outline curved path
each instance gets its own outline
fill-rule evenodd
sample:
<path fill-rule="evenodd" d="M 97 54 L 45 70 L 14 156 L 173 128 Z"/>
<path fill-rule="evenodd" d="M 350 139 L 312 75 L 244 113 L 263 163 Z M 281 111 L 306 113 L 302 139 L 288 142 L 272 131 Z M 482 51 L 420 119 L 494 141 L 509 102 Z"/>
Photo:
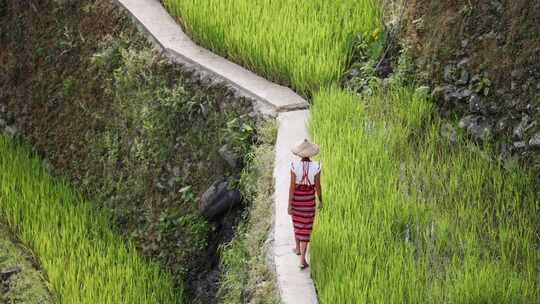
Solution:
<path fill-rule="evenodd" d="M 287 213 L 288 195 L 288 181 L 289 177 L 288 164 L 293 158 L 290 148 L 297 142 L 309 136 L 306 125 L 309 115 L 308 102 L 288 88 L 271 82 L 197 45 L 186 35 L 175 21 L 166 11 L 158 0 L 114 0 L 128 11 L 141 30 L 145 31 L 166 56 L 172 60 L 198 72 L 214 81 L 224 82 L 235 91 L 238 95 L 254 99 L 257 110 L 264 114 L 277 114 L 279 123 L 278 137 L 276 142 L 274 175 L 275 183 L 275 219 L 273 237 L 273 257 L 281 299 L 283 303 L 306 304 L 317 303 L 316 292 L 308 269 L 301 271 L 297 268 L 298 258 L 292 251 L 294 244 L 291 219 Z"/>

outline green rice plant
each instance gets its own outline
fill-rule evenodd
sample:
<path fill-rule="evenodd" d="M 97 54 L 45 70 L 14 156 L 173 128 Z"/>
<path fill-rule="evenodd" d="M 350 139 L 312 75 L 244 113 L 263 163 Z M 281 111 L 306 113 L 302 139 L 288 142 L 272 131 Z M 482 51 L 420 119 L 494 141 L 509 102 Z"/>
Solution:
<path fill-rule="evenodd" d="M 312 245 L 312 270 L 321 303 L 535 303 L 540 297 L 540 239 L 540 208 L 537 201 L 539 190 L 532 175 L 524 170 L 516 168 L 504 169 L 498 161 L 489 160 L 489 151 L 480 152 L 477 146 L 461 138 L 456 144 L 441 136 L 440 120 L 433 114 L 433 103 L 413 89 L 397 84 L 389 88 L 375 88 L 372 96 L 356 96 L 336 88 L 323 89 L 315 98 L 312 113 L 311 128 L 315 141 L 321 145 L 321 160 L 325 169 L 322 181 L 327 208 L 317 215 Z"/>
<path fill-rule="evenodd" d="M 79 193 L 71 189 L 65 181 L 53 179 L 46 172 L 37 158 L 29 153 L 28 149 L 14 144 L 4 137 L 0 135 L 0 216 L 17 235 L 19 239 L 29 247 L 38 258 L 47 276 L 51 291 L 59 303 L 142 303 L 175 303 L 182 302 L 182 290 L 175 289 L 170 275 L 160 270 L 158 266 L 141 259 L 130 242 L 126 243 L 113 232 L 105 215 L 83 200 Z"/>
<path fill-rule="evenodd" d="M 352 52 L 352 44 L 357 35 L 361 34 L 370 41 L 381 39 L 382 27 L 381 18 L 382 12 L 378 0 L 341 0 L 337 1 L 315 0 L 281 0 L 277 1 L 261 0 L 165 0 L 165 5 L 172 14 L 180 18 L 184 29 L 198 43 L 272 80 L 291 87 L 301 94 L 308 95 L 316 91 L 322 86 L 337 82 L 348 65 Z"/>

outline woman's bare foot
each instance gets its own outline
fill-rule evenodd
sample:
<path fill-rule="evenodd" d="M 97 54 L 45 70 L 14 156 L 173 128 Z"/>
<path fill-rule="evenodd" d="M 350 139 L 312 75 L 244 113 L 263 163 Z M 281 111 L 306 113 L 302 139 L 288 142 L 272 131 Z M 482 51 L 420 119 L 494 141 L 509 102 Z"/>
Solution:
<path fill-rule="evenodd" d="M 308 263 L 304 261 L 305 262 L 302 262 L 299 266 L 300 269 L 302 270 L 310 266 L 309 265 Z"/>

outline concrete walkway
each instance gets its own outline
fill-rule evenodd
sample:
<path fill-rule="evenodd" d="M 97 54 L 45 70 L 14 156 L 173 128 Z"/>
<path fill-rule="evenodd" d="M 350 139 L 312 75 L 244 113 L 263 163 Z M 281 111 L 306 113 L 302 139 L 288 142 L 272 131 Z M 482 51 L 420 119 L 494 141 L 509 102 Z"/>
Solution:
<path fill-rule="evenodd" d="M 181 28 L 157 0 L 113 0 L 127 11 L 136 22 L 139 28 L 145 32 L 162 52 L 172 60 L 211 78 L 215 81 L 224 82 L 235 91 L 238 95 L 254 99 L 257 105 L 264 104 L 263 108 L 270 108 L 272 112 L 278 112 L 279 129 L 275 150 L 276 154 L 274 174 L 275 182 L 275 222 L 273 236 L 273 249 L 272 253 L 282 302 L 286 304 L 310 304 L 317 303 L 316 293 L 310 274 L 309 268 L 301 271 L 298 267 L 298 258 L 292 251 L 294 244 L 293 232 L 291 219 L 287 212 L 289 176 L 288 164 L 294 158 L 290 150 L 296 142 L 308 137 L 306 123 L 309 117 L 308 102 L 289 88 L 275 84 L 197 45 L 183 32 Z M 259 111 L 267 112 L 259 106 Z"/>
<path fill-rule="evenodd" d="M 291 251 L 295 246 L 295 242 L 293 234 L 293 227 L 291 218 L 288 214 L 288 202 L 290 177 L 289 164 L 295 158 L 291 152 L 291 148 L 299 141 L 309 137 L 306 125 L 309 117 L 309 111 L 304 110 L 302 111 L 296 111 L 280 114 L 278 118 L 279 127 L 275 150 L 274 176 L 275 180 L 275 214 L 274 237 L 274 260 L 276 267 L 277 279 L 283 303 L 317 303 L 316 292 L 310 274 L 309 268 L 303 270 L 299 270 L 299 257 Z"/>

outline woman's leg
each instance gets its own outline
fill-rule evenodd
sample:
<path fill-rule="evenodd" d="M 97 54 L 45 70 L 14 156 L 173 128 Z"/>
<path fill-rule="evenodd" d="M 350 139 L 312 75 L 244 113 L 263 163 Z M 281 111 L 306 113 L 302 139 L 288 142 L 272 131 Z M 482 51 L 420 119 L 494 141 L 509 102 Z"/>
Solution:
<path fill-rule="evenodd" d="M 300 254 L 301 252 L 300 261 L 301 265 L 307 265 L 306 257 L 306 253 L 308 244 L 308 242 L 302 241 L 300 241 Z"/>
<path fill-rule="evenodd" d="M 300 241 L 295 237 L 296 246 L 295 247 L 293 250 L 294 250 L 295 254 L 299 255 L 301 254 L 300 245 Z"/>

